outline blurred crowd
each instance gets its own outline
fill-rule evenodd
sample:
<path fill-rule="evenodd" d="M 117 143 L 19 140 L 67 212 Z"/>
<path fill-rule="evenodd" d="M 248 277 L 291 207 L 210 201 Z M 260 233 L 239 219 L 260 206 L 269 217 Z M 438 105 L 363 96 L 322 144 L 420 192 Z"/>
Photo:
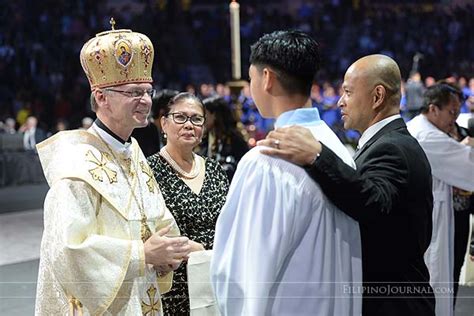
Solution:
<path fill-rule="evenodd" d="M 117 22 L 117 28 L 129 28 L 149 35 L 156 48 L 156 60 L 154 71 L 155 87 L 159 90 L 166 88 L 193 92 L 203 99 L 214 96 L 222 96 L 240 120 L 239 127 L 251 147 L 273 127 L 273 121 L 260 117 L 246 85 L 237 97 L 232 97 L 227 83 L 231 78 L 228 4 L 215 1 L 184 1 L 144 0 L 131 2 L 121 1 L 86 0 L 72 1 L 53 0 L 34 2 L 20 1 L 2 1 L 0 25 L 0 130 L 9 133 L 28 130 L 28 117 L 34 117 L 38 130 L 44 131 L 45 137 L 61 130 L 78 128 L 95 117 L 89 106 L 90 92 L 86 78 L 80 70 L 79 51 L 83 43 L 94 34 L 110 28 L 109 20 L 112 15 Z M 406 81 L 401 109 L 405 118 L 411 118 L 416 112 L 423 89 L 441 78 L 456 83 L 462 88 L 467 99 L 462 108 L 463 113 L 472 110 L 474 90 L 474 41 L 470 40 L 474 7 L 469 1 L 452 1 L 460 5 L 447 5 L 437 1 L 418 3 L 402 1 L 395 4 L 385 1 L 261 1 L 257 2 L 241 1 L 242 71 L 245 80 L 250 44 L 263 34 L 277 29 L 298 28 L 314 36 L 321 46 L 323 55 L 322 69 L 315 80 L 312 91 L 313 106 L 318 107 L 324 119 L 345 142 L 354 142 L 358 137 L 358 133 L 342 131 L 337 104 L 343 72 L 352 61 L 363 55 L 379 52 L 393 57 L 399 64 Z"/>
<path fill-rule="evenodd" d="M 251 96 L 248 83 L 243 87 L 238 98 L 233 98 L 227 85 L 223 83 L 215 85 L 211 83 L 204 83 L 199 86 L 197 90 L 190 86 L 186 87 L 186 91 L 197 95 L 204 100 L 215 98 L 220 100 L 220 106 L 224 106 L 229 110 L 219 118 L 222 120 L 226 119 L 231 115 L 235 116 L 237 121 L 236 126 L 246 141 L 249 147 L 253 147 L 257 140 L 263 139 L 273 127 L 274 120 L 262 118 Z M 464 96 L 459 119 L 460 125 L 465 126 L 468 119 L 474 115 L 474 78 L 457 77 L 451 76 L 447 78 L 422 77 L 419 72 L 414 72 L 402 86 L 402 95 L 400 110 L 403 118 L 407 121 L 417 115 L 422 104 L 424 91 L 440 79 L 459 86 Z M 26 139 L 31 133 L 42 136 L 36 136 L 35 144 L 59 131 L 78 128 L 86 129 L 90 127 L 93 121 L 93 113 L 82 118 L 79 124 L 71 126 L 67 118 L 59 117 L 51 130 L 44 124 L 39 123 L 38 118 L 42 117 L 41 113 L 35 112 L 33 108 L 27 105 L 19 109 L 16 115 L 6 116 L 0 122 L 0 133 L 14 134 L 23 132 L 25 145 L 27 143 Z M 340 110 L 337 104 L 341 94 L 341 84 L 334 85 L 327 81 L 320 84 L 315 82 L 312 87 L 311 95 L 312 105 L 318 109 L 322 118 L 336 133 L 343 142 L 349 144 L 356 144 L 360 135 L 354 130 L 344 130 Z M 159 105 L 160 101 L 154 99 L 153 112 L 150 118 L 150 125 L 156 125 L 158 135 L 160 129 L 159 120 L 161 116 L 160 110 L 164 105 Z M 147 132 L 137 132 L 133 135 L 144 142 L 142 149 L 148 154 L 146 142 Z M 159 140 L 154 144 L 149 144 L 152 148 L 149 153 L 153 153 L 160 144 Z M 32 149 L 35 147 L 26 145 L 25 149 Z"/>

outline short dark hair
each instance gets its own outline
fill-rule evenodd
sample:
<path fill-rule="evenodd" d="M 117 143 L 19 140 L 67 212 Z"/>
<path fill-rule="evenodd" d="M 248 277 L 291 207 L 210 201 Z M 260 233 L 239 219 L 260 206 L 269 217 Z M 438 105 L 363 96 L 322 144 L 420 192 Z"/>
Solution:
<path fill-rule="evenodd" d="M 281 85 L 289 94 L 298 94 L 309 95 L 314 78 L 319 69 L 320 63 L 319 45 L 315 40 L 305 33 L 295 30 L 287 30 L 285 31 L 277 31 L 263 36 L 255 43 L 251 46 L 250 63 L 260 69 L 263 67 L 268 66 L 274 70 Z"/>
<path fill-rule="evenodd" d="M 448 105 L 452 97 L 456 97 L 462 102 L 463 98 L 463 94 L 461 90 L 456 85 L 445 82 L 440 82 L 428 88 L 427 89 L 424 94 L 422 107 L 420 109 L 421 113 L 427 113 L 429 110 L 429 105 L 433 104 L 441 109 Z"/>

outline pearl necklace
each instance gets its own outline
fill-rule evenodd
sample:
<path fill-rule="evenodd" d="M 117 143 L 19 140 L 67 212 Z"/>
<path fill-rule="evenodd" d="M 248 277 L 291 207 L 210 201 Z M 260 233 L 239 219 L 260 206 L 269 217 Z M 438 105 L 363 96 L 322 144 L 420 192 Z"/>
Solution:
<path fill-rule="evenodd" d="M 197 160 L 196 158 L 196 154 L 193 153 L 193 165 L 191 171 L 189 172 L 184 171 L 179 165 L 171 156 L 167 150 L 166 146 L 161 149 L 159 153 L 168 163 L 176 172 L 184 178 L 189 179 L 193 179 L 197 177 L 199 175 L 200 171 L 200 164 Z"/>

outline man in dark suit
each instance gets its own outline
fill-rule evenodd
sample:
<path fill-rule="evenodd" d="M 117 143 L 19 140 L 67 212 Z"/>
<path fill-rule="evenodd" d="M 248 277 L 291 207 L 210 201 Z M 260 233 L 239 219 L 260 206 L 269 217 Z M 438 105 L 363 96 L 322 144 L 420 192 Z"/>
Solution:
<path fill-rule="evenodd" d="M 429 244 L 431 238 L 432 222 L 431 217 L 433 204 L 431 172 L 429 163 L 419 143 L 408 133 L 405 124 L 399 114 L 401 75 L 395 60 L 383 55 L 370 55 L 357 60 L 346 72 L 343 85 L 344 92 L 339 102 L 345 129 L 354 129 L 362 133 L 354 159 L 358 170 L 351 170 L 329 149 L 313 137 L 309 131 L 301 127 L 293 127 L 278 129 L 272 132 L 259 144 L 274 147 L 261 152 L 283 158 L 306 167 L 307 172 L 320 185 L 324 192 L 335 205 L 359 222 L 362 242 L 363 274 L 363 315 L 434 315 L 434 297 L 429 282 L 429 273 L 423 259 L 423 255 Z"/>
<path fill-rule="evenodd" d="M 38 119 L 34 116 L 30 116 L 22 127 L 20 127 L 20 131 L 24 133 L 23 136 L 24 150 L 30 150 L 37 151 L 35 146 L 41 142 L 46 139 L 46 132 L 38 126 Z"/>

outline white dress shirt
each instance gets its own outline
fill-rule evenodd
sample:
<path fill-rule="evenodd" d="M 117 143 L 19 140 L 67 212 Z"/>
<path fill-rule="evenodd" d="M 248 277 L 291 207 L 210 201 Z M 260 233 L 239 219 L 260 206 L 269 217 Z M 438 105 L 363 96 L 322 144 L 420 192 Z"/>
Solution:
<path fill-rule="evenodd" d="M 391 122 L 402 117 L 398 114 L 397 114 L 386 118 L 372 125 L 364 131 L 359 140 L 357 148 L 358 149 L 362 148 L 375 134 L 385 126 Z"/>

